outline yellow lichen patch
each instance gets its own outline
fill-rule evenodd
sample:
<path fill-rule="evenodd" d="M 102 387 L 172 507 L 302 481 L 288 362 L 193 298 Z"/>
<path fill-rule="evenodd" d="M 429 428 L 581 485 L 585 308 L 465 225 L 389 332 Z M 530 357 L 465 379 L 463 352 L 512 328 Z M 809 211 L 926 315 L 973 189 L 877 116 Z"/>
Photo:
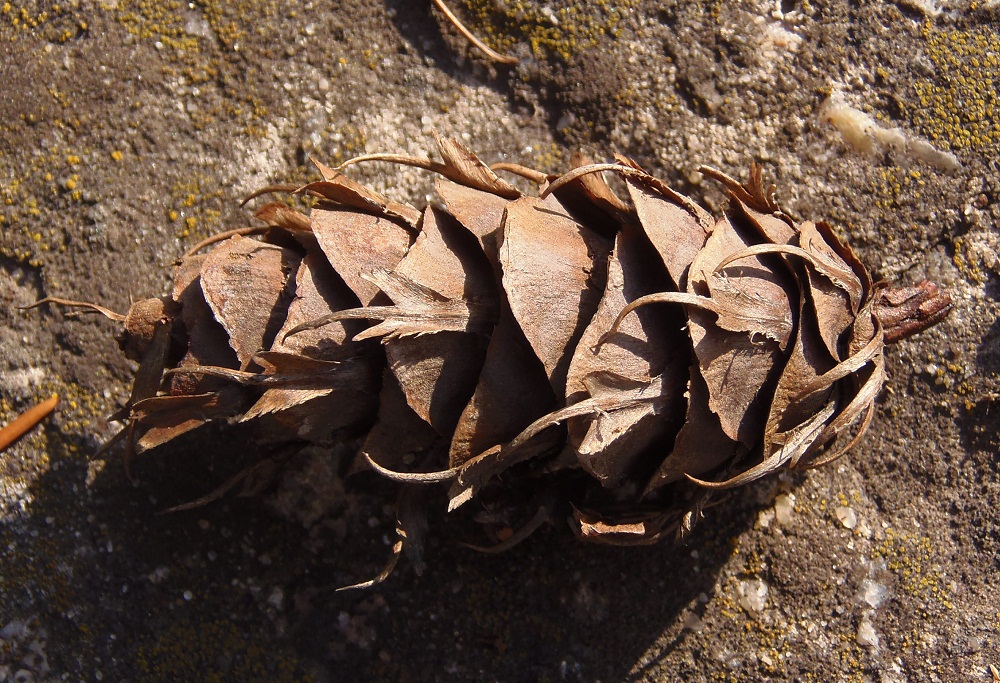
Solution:
<path fill-rule="evenodd" d="M 785 665 L 793 643 L 793 635 L 796 629 L 794 625 L 781 619 L 774 621 L 751 614 L 740 604 L 740 600 L 737 596 L 740 580 L 732 576 L 727 582 L 726 587 L 713 598 L 713 604 L 717 607 L 719 616 L 728 622 L 737 622 L 737 627 L 734 633 L 737 642 L 730 644 L 741 651 L 754 653 L 759 670 L 783 679 L 786 669 Z M 735 681 L 758 680 L 755 672 L 746 671 L 730 676 L 718 676 L 716 680 Z M 718 634 L 712 634 L 707 631 L 695 637 L 712 637 Z"/>
<path fill-rule="evenodd" d="M 916 103 L 908 113 L 913 123 L 922 134 L 938 144 L 945 143 L 953 149 L 995 150 L 1000 148 L 1000 104 L 997 99 L 1000 88 L 1000 35 L 988 25 L 968 30 L 940 28 L 928 20 L 922 27 L 926 55 L 934 67 L 935 74 L 929 78 L 918 79 L 913 85 Z"/>
<path fill-rule="evenodd" d="M 887 568 L 897 576 L 901 590 L 906 594 L 920 602 L 921 609 L 926 612 L 953 608 L 951 601 L 951 588 L 947 585 L 942 568 L 936 558 L 937 553 L 933 541 L 930 537 L 898 532 L 890 528 L 886 530 L 885 539 L 874 548 L 872 556 L 885 560 Z"/>
<path fill-rule="evenodd" d="M 275 655 L 273 644 L 252 638 L 228 618 L 195 622 L 177 621 L 152 640 L 139 646 L 136 653 L 136 666 L 147 680 L 185 680 L 218 681 L 228 680 L 280 682 L 287 681 L 313 681 L 295 660 Z M 220 656 L 226 653 L 241 655 L 233 658 L 224 671 L 219 668 Z"/>
<path fill-rule="evenodd" d="M 553 142 L 546 145 L 539 146 L 533 148 L 532 157 L 533 161 L 527 164 L 544 172 L 557 172 L 561 169 L 566 167 L 566 152 L 564 147 Z"/>
<path fill-rule="evenodd" d="M 320 160 L 329 165 L 336 166 L 354 157 L 365 153 L 368 140 L 363 129 L 350 123 L 346 123 L 337 127 L 330 137 L 331 145 L 326 146 L 333 150 L 331 155 Z M 300 182 L 307 182 L 315 180 L 315 170 L 311 167 L 300 169 L 306 172 L 300 176 L 294 176 L 290 179 L 293 183 Z"/>
<path fill-rule="evenodd" d="M 33 388 L 31 395 L 41 397 L 57 393 L 62 397 L 53 416 L 46 419 L 42 426 L 34 428 L 13 445 L 14 453 L 31 454 L 29 458 L 13 455 L 0 459 L 0 480 L 5 488 L 4 505 L 10 502 L 9 493 L 11 489 L 27 489 L 56 462 L 79 461 L 89 460 L 92 454 L 81 445 L 80 433 L 98 419 L 103 423 L 103 416 L 107 411 L 107 405 L 98 405 L 92 392 L 78 385 L 44 379 Z M 25 409 L 27 404 L 12 401 L 6 398 L 0 398 L 0 424 L 6 424 Z M 5 591 L 0 581 L 0 595 Z M 53 420 L 58 420 L 58 428 L 54 425 Z"/>
<path fill-rule="evenodd" d="M 3 532 L 0 537 L 0 561 L 5 569 L 0 575 L 0 593 L 7 595 L 17 595 L 30 585 L 44 603 L 54 611 L 62 611 L 72 608 L 75 596 L 72 581 L 73 572 L 71 567 L 61 559 L 73 556 L 60 547 L 57 541 L 45 535 L 34 539 L 16 538 Z"/>
<path fill-rule="evenodd" d="M 220 43 L 229 48 L 234 48 L 246 34 L 259 31 L 260 27 L 267 24 L 266 19 L 272 19 L 284 15 L 291 20 L 294 14 L 294 9 L 289 9 L 289 3 L 276 0 L 241 0 L 237 2 L 229 2 L 218 0 L 205 0 L 201 5 L 206 19 Z"/>
<path fill-rule="evenodd" d="M 104 418 L 110 407 L 106 403 L 98 400 L 93 391 L 78 384 L 61 381 L 44 381 L 39 386 L 38 391 L 40 395 L 59 394 L 62 398 L 58 411 L 63 433 L 79 433 L 89 429 L 94 424 L 104 424 Z"/>
<path fill-rule="evenodd" d="M 166 215 L 171 222 L 181 221 L 176 235 L 183 240 L 194 236 L 199 238 L 217 230 L 220 222 L 222 203 L 232 198 L 227 198 L 224 192 L 213 178 L 206 174 L 198 174 L 175 183 L 172 187 L 170 193 L 171 200 Z"/>
<path fill-rule="evenodd" d="M 54 6 L 39 2 L 27 2 L 15 3 L 5 2 L 0 7 L 0 21 L 15 30 L 7 32 L 11 42 L 15 42 L 19 35 L 40 35 L 43 39 L 55 42 L 66 42 L 60 39 L 63 34 L 70 33 L 66 40 L 75 36 L 75 31 L 67 26 L 63 16 L 64 10 L 59 4 Z"/>
<path fill-rule="evenodd" d="M 555 56 L 567 61 L 581 51 L 596 47 L 604 36 L 616 37 L 620 34 L 622 18 L 637 7 L 636 0 L 613 3 L 608 0 L 581 3 L 559 0 L 542 6 L 520 0 L 500 4 L 487 0 L 465 0 L 464 4 L 472 29 L 498 52 L 511 52 L 517 43 L 527 43 L 536 57 Z"/>
<path fill-rule="evenodd" d="M 865 673 L 866 655 L 865 651 L 856 641 L 856 635 L 847 633 L 841 633 L 837 636 L 840 641 L 836 650 L 836 658 L 839 662 L 839 668 L 846 673 L 846 677 L 839 679 L 848 683 L 866 683 L 869 679 Z"/>
<path fill-rule="evenodd" d="M 103 2 L 99 4 L 100 8 L 113 13 L 120 24 L 132 35 L 142 39 L 154 40 L 165 47 L 186 51 L 197 50 L 197 38 L 185 32 L 185 22 L 182 16 L 187 4 L 176 0 L 164 2 L 156 2 L 149 0 L 126 0 L 117 2 Z"/>
<path fill-rule="evenodd" d="M 898 209 L 917 201 L 926 188 L 926 181 L 923 172 L 918 169 L 908 168 L 903 168 L 899 166 L 879 166 L 871 176 L 870 185 L 874 199 L 875 207 L 881 210 L 886 217 L 895 216 Z"/>
<path fill-rule="evenodd" d="M 33 251 L 22 249 L 14 249 L 4 246 L 0 248 L 0 257 L 10 260 L 22 265 L 26 265 L 35 268 L 42 268 L 43 262 Z"/>
<path fill-rule="evenodd" d="M 986 263 L 986 256 L 983 252 L 983 246 L 966 236 L 960 236 L 953 241 L 954 250 L 952 258 L 954 264 L 965 278 L 972 283 L 980 285 L 985 284 L 988 279 L 988 267 Z"/>

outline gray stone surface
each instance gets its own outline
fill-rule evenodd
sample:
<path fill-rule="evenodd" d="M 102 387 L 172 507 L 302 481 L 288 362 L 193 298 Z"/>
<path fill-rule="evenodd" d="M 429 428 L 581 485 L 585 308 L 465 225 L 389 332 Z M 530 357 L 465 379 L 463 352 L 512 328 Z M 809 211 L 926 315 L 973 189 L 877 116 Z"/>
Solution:
<path fill-rule="evenodd" d="M 0 680 L 758 681 L 991 681 L 990 664 L 1000 664 L 1000 548 L 998 250 L 1000 205 L 1000 9 L 996 2 L 720 2 L 453 0 L 457 10 L 486 38 L 522 60 L 514 67 L 488 65 L 427 4 L 400 0 L 173 2 L 3 2 L 0 15 L 0 422 L 55 392 L 64 400 L 52 420 L 0 455 Z M 819 471 L 790 474 L 737 492 L 711 509 L 687 543 L 625 550 L 581 545 L 566 528 L 548 527 L 506 555 L 483 556 L 460 545 L 475 529 L 436 517 L 423 576 L 404 563 L 388 582 L 367 593 L 336 593 L 335 588 L 377 573 L 388 552 L 392 526 L 389 488 L 363 476 L 346 491 L 334 471 L 338 453 L 306 452 L 296 458 L 276 489 L 256 498 L 232 497 L 192 512 L 159 515 L 166 507 L 205 494 L 237 467 L 232 445 L 241 434 L 212 429 L 131 464 L 131 482 L 118 454 L 92 456 L 109 431 L 103 420 L 125 398 L 133 369 L 114 348 L 112 322 L 51 309 L 22 313 L 15 309 L 47 294 L 94 301 L 123 312 L 130 300 L 165 292 L 174 258 L 205 235 L 250 222 L 238 200 L 262 184 L 311 179 L 310 154 L 331 165 L 365 151 L 430 153 L 433 131 L 460 138 L 490 162 L 504 159 L 557 172 L 578 147 L 602 160 L 619 151 L 718 211 L 723 197 L 693 170 L 706 163 L 738 176 L 759 160 L 793 215 L 835 223 L 877 276 L 909 283 L 929 276 L 951 289 L 957 306 L 948 321 L 889 350 L 890 381 L 869 434 L 846 459 Z M 356 167 L 355 177 L 394 197 L 423 203 L 432 181 L 421 171 L 376 164 Z M 823 118 L 822 103 L 835 91 L 846 105 L 839 119 L 883 128 L 858 150 Z M 955 154 L 957 170 L 929 148 Z"/>

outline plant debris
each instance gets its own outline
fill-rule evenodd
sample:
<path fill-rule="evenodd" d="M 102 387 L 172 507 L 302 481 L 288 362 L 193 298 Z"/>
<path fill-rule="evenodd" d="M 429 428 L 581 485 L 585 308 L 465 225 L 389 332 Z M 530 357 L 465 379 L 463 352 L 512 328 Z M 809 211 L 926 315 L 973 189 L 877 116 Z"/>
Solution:
<path fill-rule="evenodd" d="M 578 167 L 560 178 L 510 164 L 498 167 L 538 183 L 538 196 L 523 194 L 456 141 L 438 140 L 442 161 L 378 154 L 350 162 L 382 160 L 436 171 L 438 202 L 421 209 L 392 201 L 317 163 L 323 179 L 301 187 L 277 186 L 258 192 L 292 192 L 316 199 L 309 216 L 272 202 L 255 212 L 267 228 L 235 231 L 178 261 L 171 295 L 134 304 L 127 317 L 91 307 L 125 323 L 119 344 L 140 366 L 130 399 L 117 415 L 130 452 L 142 453 L 214 420 L 239 420 L 257 425 L 262 460 L 196 504 L 216 498 L 241 482 L 256 492 L 298 445 L 358 438 L 357 463 L 403 484 L 398 510 L 398 540 L 388 568 L 364 587 L 386 578 L 402 551 L 419 559 L 425 523 L 412 489 L 446 483 L 449 510 L 477 506 L 492 550 L 508 548 L 552 518 L 565 519 L 584 540 L 625 545 L 649 543 L 690 530 L 714 491 L 739 486 L 785 468 L 814 467 L 834 460 L 856 444 L 872 419 L 876 399 L 885 381 L 884 345 L 939 322 L 951 308 L 951 297 L 929 282 L 897 290 L 873 281 L 866 269 L 826 223 L 797 222 L 782 210 L 755 165 L 746 184 L 707 168 L 730 197 L 730 209 L 718 219 L 623 157 L 608 165 L 575 158 Z M 615 195 L 600 174 L 610 171 L 624 178 L 629 202 Z"/>
<path fill-rule="evenodd" d="M 481 51 L 490 59 L 494 62 L 511 65 L 516 64 L 520 61 L 515 57 L 501 54 L 491 48 L 481 40 L 465 26 L 443 0 L 433 0 L 434 5 L 440 10 L 445 17 L 467 40 Z"/>
<path fill-rule="evenodd" d="M 0 428 L 0 453 L 36 426 L 52 412 L 59 403 L 59 398 L 56 394 L 28 409 L 6 425 Z"/>

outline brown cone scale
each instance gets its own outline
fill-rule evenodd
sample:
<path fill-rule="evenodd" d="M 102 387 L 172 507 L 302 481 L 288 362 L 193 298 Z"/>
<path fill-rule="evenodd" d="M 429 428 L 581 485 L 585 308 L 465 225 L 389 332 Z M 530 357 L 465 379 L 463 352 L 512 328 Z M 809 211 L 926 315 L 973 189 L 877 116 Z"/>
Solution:
<path fill-rule="evenodd" d="M 550 514 L 565 516 L 581 538 L 606 543 L 647 543 L 687 527 L 710 489 L 735 487 L 787 467 L 809 467 L 832 460 L 857 441 L 872 417 L 874 402 L 885 380 L 884 345 L 941 321 L 951 307 L 951 298 L 931 283 L 893 290 L 875 282 L 851 251 L 825 223 L 796 222 L 779 208 L 755 166 L 746 185 L 706 168 L 730 196 L 730 210 L 718 219 L 627 160 L 579 168 L 560 179 L 525 169 L 524 175 L 543 185 L 537 196 L 523 194 L 454 140 L 438 140 L 442 162 L 390 155 L 366 158 L 416 165 L 439 174 L 437 203 L 424 211 L 385 198 L 317 163 L 323 179 L 295 191 L 317 198 L 309 217 L 270 203 L 256 215 L 270 224 L 260 239 L 234 236 L 180 261 L 172 298 L 135 304 L 149 321 L 125 327 L 122 347 L 144 355 L 132 400 L 118 413 L 132 442 L 144 451 L 214 419 L 260 422 L 262 459 L 270 442 L 322 443 L 353 437 L 370 466 L 407 487 L 448 484 L 449 509 L 475 504 L 485 489 L 516 506 L 523 486 L 546 503 L 522 512 L 532 530 Z M 420 524 L 409 495 L 405 514 L 400 514 L 401 542 L 416 543 L 423 533 L 406 533 L 407 524 Z M 613 171 L 625 179 L 630 205 L 613 194 L 598 171 Z"/>

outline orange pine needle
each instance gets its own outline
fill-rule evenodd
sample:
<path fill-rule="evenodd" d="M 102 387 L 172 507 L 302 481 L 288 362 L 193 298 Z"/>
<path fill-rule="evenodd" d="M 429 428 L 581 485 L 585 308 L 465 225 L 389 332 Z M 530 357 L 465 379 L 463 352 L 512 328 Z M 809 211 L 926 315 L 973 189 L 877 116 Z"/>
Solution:
<path fill-rule="evenodd" d="M 0 453 L 38 424 L 53 411 L 59 401 L 58 395 L 54 395 L 48 399 L 37 404 L 20 415 L 0 430 Z"/>

